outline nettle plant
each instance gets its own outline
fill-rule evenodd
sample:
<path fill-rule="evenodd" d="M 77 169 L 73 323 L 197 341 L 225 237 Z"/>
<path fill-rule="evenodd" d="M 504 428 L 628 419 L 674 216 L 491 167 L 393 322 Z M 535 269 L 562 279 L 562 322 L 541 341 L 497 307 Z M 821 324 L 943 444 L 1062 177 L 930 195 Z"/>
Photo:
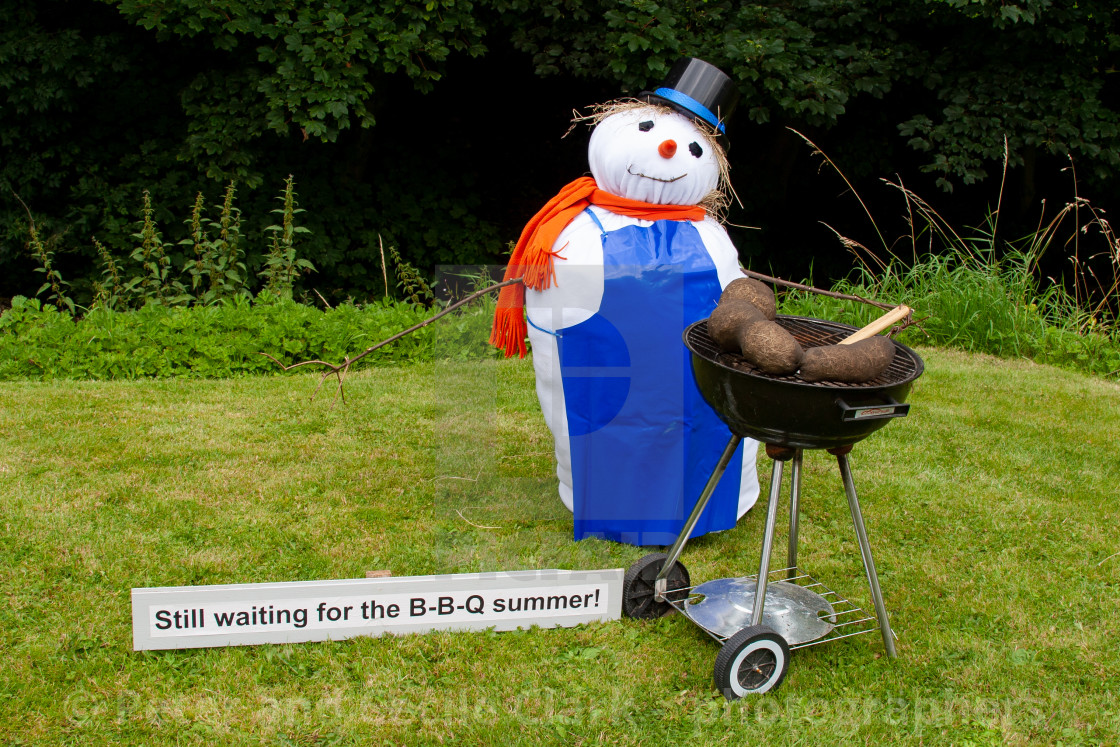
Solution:
<path fill-rule="evenodd" d="M 197 193 L 190 217 L 184 221 L 188 235 L 176 244 L 165 241 L 156 220 L 150 191 L 143 191 L 140 220 L 132 237 L 137 242 L 125 261 L 119 260 L 99 239 L 91 239 L 100 260 L 100 278 L 92 281 L 93 299 L 90 307 L 120 311 L 152 304 L 167 306 L 209 305 L 233 298 L 252 298 L 240 209 L 235 206 L 236 182 L 228 183 L 221 203 L 213 206 L 216 217 L 206 210 L 204 194 Z M 292 298 L 294 279 L 315 269 L 311 262 L 297 256 L 296 235 L 310 233 L 307 228 L 296 225 L 296 216 L 304 211 L 298 208 L 293 178 L 289 175 L 279 198 L 283 206 L 271 212 L 279 215 L 279 222 L 264 229 L 271 235 L 270 249 L 258 274 L 267 298 Z M 76 315 L 80 309 L 67 294 L 68 285 L 54 267 L 53 254 L 37 232 L 29 210 L 30 230 L 29 248 L 46 280 L 35 295 Z M 185 253 L 185 259 L 177 266 L 176 251 Z"/>
<path fill-rule="evenodd" d="M 280 223 L 268 226 L 265 230 L 271 234 L 271 245 L 262 269 L 258 274 L 265 282 L 267 291 L 280 298 L 291 299 L 294 280 L 302 273 L 314 271 L 314 267 L 310 261 L 296 257 L 295 236 L 301 233 L 310 233 L 309 229 L 295 224 L 295 216 L 305 211 L 297 207 L 293 176 L 289 175 L 285 182 L 283 193 L 278 199 L 283 203 L 283 207 L 275 209 L 271 212 L 280 216 Z"/>
<path fill-rule="evenodd" d="M 233 205 L 237 187 L 232 181 L 226 188 L 222 204 L 215 206 L 220 212 L 216 221 L 204 213 L 204 197 L 200 191 L 197 195 L 191 217 L 186 223 L 190 228 L 190 235 L 181 241 L 180 245 L 190 247 L 192 256 L 186 263 L 185 269 L 190 278 L 192 294 L 203 303 L 207 304 L 241 295 L 248 296 L 247 284 L 248 272 L 245 264 L 241 232 L 241 211 Z"/>
<path fill-rule="evenodd" d="M 101 242 L 94 238 L 93 243 L 97 251 L 102 264 L 102 278 L 93 282 L 94 297 L 92 305 L 96 308 L 103 308 L 111 310 L 122 310 L 127 308 L 128 296 L 128 291 L 122 276 L 120 267 L 111 253 Z"/>
<path fill-rule="evenodd" d="M 69 285 L 54 267 L 54 252 L 41 238 L 31 211 L 19 196 L 13 190 L 12 195 L 20 202 L 27 214 L 29 239 L 29 250 L 40 266 L 36 268 L 36 272 L 43 273 L 45 281 L 36 292 L 37 296 L 49 291 L 47 298 L 60 308 L 66 307 L 73 315 L 75 309 L 75 305 L 72 299 L 66 294 L 66 289 Z"/>
<path fill-rule="evenodd" d="M 191 298 L 185 286 L 174 274 L 168 251 L 174 245 L 164 241 L 154 220 L 150 194 L 148 190 L 144 190 L 140 230 L 131 236 L 140 242 L 129 258 L 140 265 L 140 274 L 132 277 L 125 287 L 127 292 L 135 292 L 147 303 L 157 303 L 167 305 L 185 305 Z"/>
<path fill-rule="evenodd" d="M 251 283 L 258 282 L 257 300 L 293 299 L 295 283 L 300 276 L 317 270 L 312 262 L 298 255 L 298 237 L 311 231 L 296 221 L 305 210 L 299 207 L 294 178 L 289 174 L 277 199 L 282 204 L 271 212 L 275 221 L 264 229 L 269 247 L 255 276 L 246 262 L 247 244 L 241 209 L 236 206 L 237 184 L 232 181 L 226 186 L 222 201 L 207 208 L 205 195 L 198 191 L 189 216 L 184 222 L 187 236 L 176 242 L 166 241 L 155 217 L 158 211 L 148 190 L 142 192 L 140 217 L 131 236 L 136 242 L 126 257 L 114 256 L 112 249 L 96 237 L 91 239 L 99 260 L 99 276 L 89 279 L 93 297 L 88 308 L 124 311 L 152 304 L 171 307 L 210 305 L 236 299 L 254 299 Z M 381 249 L 386 298 L 395 297 L 409 304 L 429 308 L 436 300 L 431 286 L 420 270 L 402 258 L 395 246 Z M 29 209 L 29 248 L 46 280 L 34 295 L 76 317 L 85 311 L 69 295 L 69 284 L 59 275 L 49 243 L 41 238 Z M 397 277 L 396 287 L 389 285 L 390 264 Z"/>

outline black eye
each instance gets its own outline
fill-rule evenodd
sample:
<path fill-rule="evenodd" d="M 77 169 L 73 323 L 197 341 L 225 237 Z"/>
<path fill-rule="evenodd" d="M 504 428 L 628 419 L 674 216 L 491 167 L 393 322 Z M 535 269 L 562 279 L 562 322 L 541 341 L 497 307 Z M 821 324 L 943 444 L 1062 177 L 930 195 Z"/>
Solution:
<path fill-rule="evenodd" d="M 701 146 L 697 142 L 692 142 L 689 146 L 689 150 L 692 155 L 697 158 L 700 158 L 703 153 Z"/>
<path fill-rule="evenodd" d="M 654 125 L 654 121 L 648 121 L 639 122 L 638 126 L 639 130 L 643 132 L 647 132 L 651 130 Z"/>

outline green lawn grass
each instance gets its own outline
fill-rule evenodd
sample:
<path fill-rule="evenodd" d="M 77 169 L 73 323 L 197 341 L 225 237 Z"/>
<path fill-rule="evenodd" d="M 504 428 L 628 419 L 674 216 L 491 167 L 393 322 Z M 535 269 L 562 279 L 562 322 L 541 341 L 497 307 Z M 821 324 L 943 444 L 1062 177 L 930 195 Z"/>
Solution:
<path fill-rule="evenodd" d="M 307 644 L 139 653 L 131 651 L 130 588 L 348 578 L 381 568 L 399 575 L 547 568 L 592 569 L 627 566 L 646 551 L 594 540 L 572 543 L 570 518 L 555 495 L 551 440 L 539 414 L 528 361 L 433 363 L 359 371 L 347 379 L 346 402 L 308 398 L 318 380 L 310 375 L 210 381 L 0 383 L 0 575 L 6 603 L 0 607 L 0 743 L 93 744 L 607 743 L 782 744 L 1117 744 L 1120 729 L 1120 385 L 1028 363 L 923 348 L 928 371 L 914 386 L 911 414 L 857 445 L 851 460 L 899 649 L 898 660 L 887 659 L 877 633 L 796 651 L 785 683 L 776 693 L 729 704 L 712 688 L 715 643 L 677 614 L 652 622 L 622 620 L 567 629 L 410 635 Z M 865 607 L 870 603 L 839 477 L 830 456 L 812 451 L 805 458 L 800 560 L 815 575 Z M 755 571 L 764 512 L 757 507 L 733 530 L 689 543 L 683 559 L 695 582 Z"/>

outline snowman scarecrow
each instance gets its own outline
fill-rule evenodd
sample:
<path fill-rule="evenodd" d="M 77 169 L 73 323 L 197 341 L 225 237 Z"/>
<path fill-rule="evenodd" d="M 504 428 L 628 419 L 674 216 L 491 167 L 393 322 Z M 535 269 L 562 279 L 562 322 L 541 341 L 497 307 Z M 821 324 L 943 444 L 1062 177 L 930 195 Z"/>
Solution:
<path fill-rule="evenodd" d="M 500 294 L 491 343 L 524 357 L 526 334 L 532 345 L 537 391 L 545 420 L 554 437 L 560 498 L 574 514 L 574 539 L 595 537 L 637 545 L 667 545 L 675 541 L 729 439 L 729 430 L 701 397 L 694 383 L 682 332 L 691 323 L 710 316 L 725 285 L 742 276 L 736 250 L 716 215 L 726 206 L 728 194 L 725 123 L 738 96 L 728 76 L 706 62 L 690 58 L 678 62 L 657 90 L 597 108 L 589 146 L 590 173 L 566 186 L 526 226 L 508 264 L 506 279 L 523 277 L 523 284 L 508 286 Z M 755 465 L 758 443 L 744 439 L 691 536 L 728 529 L 755 503 L 759 493 Z"/>

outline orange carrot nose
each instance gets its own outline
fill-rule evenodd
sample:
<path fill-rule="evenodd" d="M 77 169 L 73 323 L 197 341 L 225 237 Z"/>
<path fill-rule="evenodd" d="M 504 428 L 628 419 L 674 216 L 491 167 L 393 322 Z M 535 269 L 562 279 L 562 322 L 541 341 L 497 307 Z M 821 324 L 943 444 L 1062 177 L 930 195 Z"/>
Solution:
<path fill-rule="evenodd" d="M 658 147 L 658 151 L 661 156 L 667 159 L 673 157 L 677 149 L 677 145 L 674 140 L 666 140 L 660 143 Z"/>

